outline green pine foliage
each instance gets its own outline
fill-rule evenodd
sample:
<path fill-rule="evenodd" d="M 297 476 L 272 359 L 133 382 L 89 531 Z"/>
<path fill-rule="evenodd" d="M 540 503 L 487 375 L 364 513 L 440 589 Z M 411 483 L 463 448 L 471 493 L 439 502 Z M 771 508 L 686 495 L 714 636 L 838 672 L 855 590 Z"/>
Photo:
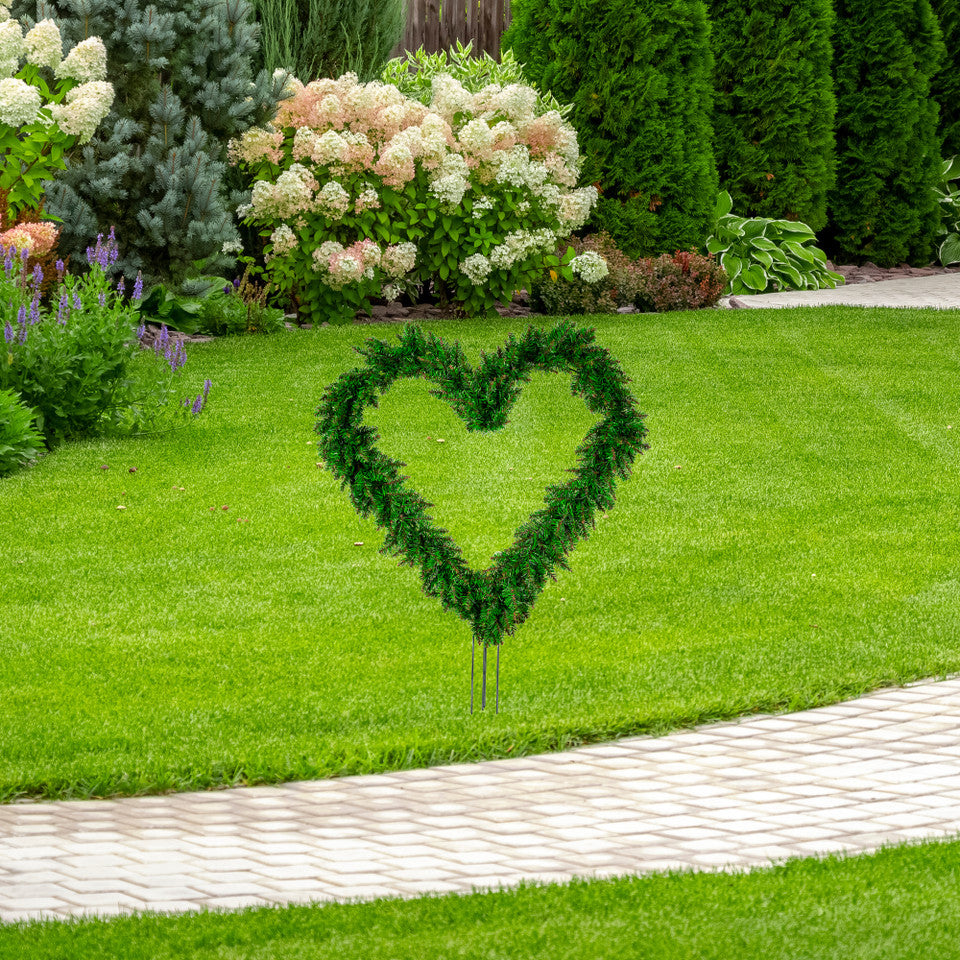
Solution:
<path fill-rule="evenodd" d="M 59 23 L 66 47 L 89 36 L 100 36 L 107 48 L 108 78 L 117 90 L 113 108 L 90 142 L 74 148 L 67 169 L 46 186 L 45 210 L 64 222 L 58 250 L 79 260 L 92 237 L 114 226 L 120 246 L 119 270 L 131 277 L 140 270 L 148 282 L 162 280 L 176 284 L 195 271 L 196 261 L 204 261 L 207 273 L 228 270 L 236 259 L 223 252 L 239 242 L 234 213 L 244 194 L 226 166 L 226 140 L 272 118 L 284 79 L 262 72 L 254 78 L 252 64 L 259 43 L 248 0 L 77 0 L 39 0 L 31 12 L 32 0 L 14 0 L 12 14 L 26 21 L 48 17 Z"/>
<path fill-rule="evenodd" d="M 574 105 L 569 118 L 577 129 L 584 160 L 582 182 L 597 184 L 602 193 L 591 225 L 611 233 L 622 250 L 632 256 L 644 256 L 701 246 L 710 231 L 717 194 L 717 176 L 712 147 L 712 62 L 706 6 L 698 0 L 516 0 L 514 24 L 503 40 L 523 64 L 525 73 L 538 88 L 550 91 L 560 102 Z"/>
<path fill-rule="evenodd" d="M 831 73 L 833 16 L 831 0 L 711 0 L 716 93 L 714 117 L 715 150 L 721 186 L 731 194 L 735 208 L 745 216 L 803 221 L 816 231 L 827 223 L 826 193 L 834 181 L 834 147 L 833 126 L 836 107 Z"/>
<path fill-rule="evenodd" d="M 252 0 L 257 20 L 262 28 L 261 63 L 271 72 L 277 68 L 287 69 L 304 82 L 323 77 L 336 78 L 347 72 L 355 72 L 361 81 L 366 82 L 377 77 L 403 34 L 405 0 Z"/>
<path fill-rule="evenodd" d="M 940 177 L 940 144 L 937 130 L 938 106 L 931 96 L 931 78 L 936 74 L 945 53 L 940 30 L 929 0 L 836 0 L 835 73 L 837 104 L 837 185 L 828 198 L 831 222 L 827 245 L 835 260 L 872 261 L 883 267 L 905 262 L 924 265 L 933 259 L 941 217 L 935 190 Z"/>
<path fill-rule="evenodd" d="M 960 155 L 960 3 L 956 0 L 931 0 L 931 6 L 939 21 L 947 54 L 946 59 L 940 71 L 933 80 L 932 93 L 940 108 L 939 128 L 942 144 L 942 154 L 944 158 Z"/>

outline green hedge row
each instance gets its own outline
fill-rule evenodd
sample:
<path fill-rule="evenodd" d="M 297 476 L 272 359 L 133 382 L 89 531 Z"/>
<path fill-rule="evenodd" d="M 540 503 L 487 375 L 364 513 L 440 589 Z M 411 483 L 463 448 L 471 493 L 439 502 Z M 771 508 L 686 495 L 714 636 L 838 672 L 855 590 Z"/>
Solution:
<path fill-rule="evenodd" d="M 872 260 L 883 266 L 931 261 L 940 219 L 934 188 L 939 178 L 940 156 L 960 152 L 960 76 L 951 64 L 943 69 L 945 49 L 958 50 L 960 17 L 957 0 L 514 0 L 514 20 L 503 41 L 525 65 L 529 79 L 570 104 L 585 156 L 583 181 L 597 183 L 602 195 L 592 228 L 608 230 L 628 253 L 647 256 L 701 244 L 706 236 L 718 185 L 731 193 L 738 214 L 800 220 L 814 227 L 835 259 Z"/>

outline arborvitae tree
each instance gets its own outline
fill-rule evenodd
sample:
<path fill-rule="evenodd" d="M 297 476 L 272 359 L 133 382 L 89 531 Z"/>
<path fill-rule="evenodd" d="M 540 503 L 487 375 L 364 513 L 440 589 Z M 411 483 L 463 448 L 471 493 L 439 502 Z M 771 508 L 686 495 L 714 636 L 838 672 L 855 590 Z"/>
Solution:
<path fill-rule="evenodd" d="M 900 263 L 927 264 L 933 257 L 940 213 L 934 189 L 940 174 L 940 145 L 937 130 L 938 108 L 930 93 L 931 80 L 945 55 L 940 30 L 928 0 L 836 0 L 835 69 L 837 104 L 837 186 L 829 195 L 830 231 L 826 246 L 836 260 L 872 261 L 883 267 Z"/>
<path fill-rule="evenodd" d="M 121 252 L 117 267 L 129 276 L 141 269 L 148 283 L 159 279 L 177 285 L 202 261 L 207 272 L 229 268 L 236 259 L 223 251 L 239 241 L 234 211 L 243 198 L 239 180 L 225 164 L 228 139 L 273 117 L 283 81 L 264 72 L 253 78 L 252 60 L 257 48 L 257 30 L 248 0 L 46 0 L 35 3 L 36 19 L 55 19 L 67 46 L 91 36 L 100 36 L 107 49 L 108 78 L 117 91 L 113 108 L 90 142 L 68 157 L 68 169 L 46 185 L 45 210 L 64 221 L 59 251 L 80 256 L 96 234 L 115 226 Z M 27 7 L 31 0 L 13 0 L 12 14 L 30 23 Z"/>
<path fill-rule="evenodd" d="M 584 158 L 583 182 L 597 183 L 601 191 L 592 227 L 609 230 L 623 250 L 632 255 L 652 255 L 703 244 L 711 228 L 718 190 L 711 131 L 712 69 L 707 13 L 703 0 L 523 0 L 515 0 L 516 20 L 503 41 L 523 64 L 530 80 L 573 108 L 570 118 L 577 130 Z"/>
<path fill-rule="evenodd" d="M 826 196 L 834 181 L 834 147 L 833 126 L 836 106 L 831 72 L 833 15 L 831 0 L 711 0 L 712 44 L 716 65 L 715 72 L 714 146 L 721 186 L 729 191 L 738 215 L 801 220 L 817 231 L 827 223 Z"/>
<path fill-rule="evenodd" d="M 405 0 L 252 0 L 257 20 L 261 26 L 261 64 L 269 70 L 285 67 L 303 82 L 323 77 L 338 77 L 347 72 L 355 72 L 363 82 L 376 78 L 403 35 Z"/>
<path fill-rule="evenodd" d="M 943 158 L 960 155 L 960 3 L 956 0 L 931 0 L 932 9 L 938 18 L 946 50 L 946 59 L 932 84 L 932 95 L 940 107 L 939 128 L 942 144 Z"/>

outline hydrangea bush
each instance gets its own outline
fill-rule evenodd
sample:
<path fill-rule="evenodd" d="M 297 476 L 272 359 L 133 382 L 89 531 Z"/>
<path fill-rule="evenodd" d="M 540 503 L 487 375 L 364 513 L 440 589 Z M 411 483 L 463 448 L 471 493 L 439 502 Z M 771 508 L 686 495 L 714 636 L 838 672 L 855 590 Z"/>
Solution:
<path fill-rule="evenodd" d="M 237 212 L 264 237 L 267 268 L 276 287 L 293 295 L 305 320 L 346 322 L 375 298 L 395 299 L 401 292 L 430 299 L 468 315 L 485 315 L 532 281 L 557 243 L 585 222 L 598 195 L 594 187 L 576 188 L 580 159 L 575 131 L 556 111 L 538 112 L 537 90 L 522 84 L 490 84 L 473 93 L 448 75 L 434 76 L 429 106 L 406 96 L 394 86 L 375 81 L 364 85 L 351 74 L 294 86 L 294 97 L 283 102 L 272 126 L 251 129 L 230 144 L 230 159 L 254 177 L 252 202 Z"/>
<path fill-rule="evenodd" d="M 8 16 L 9 1 L 0 0 L 0 149 L 6 158 L 0 169 L 0 188 L 6 195 L 6 212 L 11 219 L 22 209 L 37 207 L 43 194 L 42 182 L 52 178 L 53 171 L 65 169 L 64 153 L 76 144 L 87 142 L 109 111 L 114 99 L 114 88 L 106 79 L 106 50 L 99 37 L 90 37 L 78 43 L 63 58 L 62 41 L 58 25 L 51 19 L 41 20 L 24 34 L 20 22 Z"/>

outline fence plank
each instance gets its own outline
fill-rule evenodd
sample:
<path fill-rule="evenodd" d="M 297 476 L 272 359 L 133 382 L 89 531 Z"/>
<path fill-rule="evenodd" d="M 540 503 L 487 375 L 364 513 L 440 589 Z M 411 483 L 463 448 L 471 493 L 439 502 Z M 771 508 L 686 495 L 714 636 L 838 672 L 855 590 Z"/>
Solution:
<path fill-rule="evenodd" d="M 465 45 L 472 41 L 474 55 L 479 56 L 486 52 L 499 60 L 501 35 L 512 20 L 511 0 L 405 0 L 405 26 L 402 39 L 390 56 L 402 56 L 405 51 L 415 51 L 422 45 L 428 53 L 455 46 L 458 41 Z"/>

